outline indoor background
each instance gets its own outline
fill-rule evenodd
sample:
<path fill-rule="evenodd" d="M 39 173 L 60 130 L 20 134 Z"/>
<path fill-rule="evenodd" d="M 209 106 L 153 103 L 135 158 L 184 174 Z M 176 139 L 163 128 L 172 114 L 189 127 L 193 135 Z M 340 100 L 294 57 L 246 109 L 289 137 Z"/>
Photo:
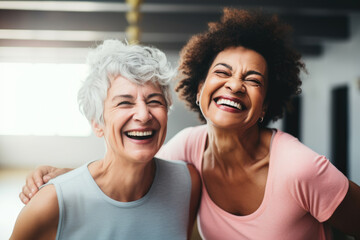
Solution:
<path fill-rule="evenodd" d="M 266 12 L 278 14 L 281 19 L 294 27 L 294 44 L 302 54 L 308 72 L 303 74 L 303 93 L 294 100 L 294 111 L 287 113 L 286 118 L 271 125 L 293 134 L 309 147 L 326 156 L 353 181 L 360 185 L 360 2 L 356 0 L 304 0 L 300 1 L 270 0 L 148 0 L 137 5 L 137 1 L 0 1 L 0 205 L 0 239 L 7 239 L 22 205 L 18 199 L 26 174 L 36 166 L 45 164 L 61 167 L 76 167 L 90 160 L 101 158 L 104 152 L 104 142 L 92 134 L 87 122 L 77 110 L 76 93 L 86 73 L 85 59 L 87 50 L 107 38 L 137 40 L 141 43 L 158 47 L 167 54 L 173 66 L 177 65 L 179 51 L 191 35 L 206 30 L 207 22 L 219 19 L 224 6 L 248 9 L 261 9 Z M 200 125 L 196 115 L 188 111 L 174 94 L 175 105 L 169 114 L 168 139 L 186 126 Z"/>

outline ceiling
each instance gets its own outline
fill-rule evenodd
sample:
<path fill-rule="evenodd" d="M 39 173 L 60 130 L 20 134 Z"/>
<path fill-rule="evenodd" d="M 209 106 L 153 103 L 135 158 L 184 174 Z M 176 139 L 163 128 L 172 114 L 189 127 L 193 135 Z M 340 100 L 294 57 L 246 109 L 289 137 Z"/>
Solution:
<path fill-rule="evenodd" d="M 354 0 L 230 0 L 144 0 L 140 9 L 142 17 L 139 24 L 141 31 L 141 42 L 145 44 L 151 44 L 165 51 L 171 50 L 179 51 L 191 35 L 204 31 L 207 27 L 207 22 L 218 20 L 221 15 L 222 8 L 226 6 L 247 9 L 260 8 L 267 12 L 278 14 L 280 18 L 293 26 L 295 43 L 300 52 L 305 56 L 320 56 L 323 52 L 323 44 L 329 41 L 347 41 L 350 37 L 350 15 L 360 13 L 360 0 Z M 29 47 L 34 48 L 45 47 L 68 48 L 87 48 L 107 38 L 125 38 L 125 30 L 129 24 L 126 19 L 126 13 L 131 8 L 123 1 L 109 1 L 0 1 L 0 47 Z"/>

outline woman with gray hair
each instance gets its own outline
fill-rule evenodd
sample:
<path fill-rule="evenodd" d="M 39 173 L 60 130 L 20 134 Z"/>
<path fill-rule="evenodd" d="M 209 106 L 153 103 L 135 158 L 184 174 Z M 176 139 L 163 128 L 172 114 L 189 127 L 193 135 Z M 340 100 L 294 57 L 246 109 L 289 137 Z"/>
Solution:
<path fill-rule="evenodd" d="M 90 162 L 70 172 L 52 180 L 39 191 L 20 213 L 16 222 L 11 239 L 185 239 L 190 237 L 199 201 L 201 182 L 198 174 L 194 167 L 183 162 L 165 161 L 154 157 L 164 142 L 167 126 L 167 114 L 171 101 L 169 83 L 175 74 L 163 53 L 155 48 L 136 45 L 128 45 L 116 40 L 107 40 L 90 53 L 88 60 L 90 72 L 78 94 L 79 108 L 90 122 L 96 136 L 105 138 L 106 152 L 103 159 Z"/>

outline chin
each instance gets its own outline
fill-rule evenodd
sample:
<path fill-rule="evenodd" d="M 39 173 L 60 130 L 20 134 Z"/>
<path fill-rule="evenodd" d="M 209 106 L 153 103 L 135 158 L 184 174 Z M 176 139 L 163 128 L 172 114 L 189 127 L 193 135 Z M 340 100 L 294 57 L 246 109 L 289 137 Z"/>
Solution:
<path fill-rule="evenodd" d="M 230 128 L 228 129 L 236 128 L 240 127 L 244 125 L 244 122 L 239 119 L 233 119 L 235 118 L 228 119 L 224 117 L 219 117 L 221 116 L 210 119 L 206 119 L 206 121 L 207 123 L 212 125 L 216 127 L 223 128 Z"/>
<path fill-rule="evenodd" d="M 144 163 L 149 162 L 153 159 L 156 153 L 157 152 L 152 151 L 150 152 L 145 152 L 147 153 L 142 152 L 144 153 L 139 152 L 132 154 L 131 153 L 131 158 L 135 161 L 140 163 L 140 162 Z"/>

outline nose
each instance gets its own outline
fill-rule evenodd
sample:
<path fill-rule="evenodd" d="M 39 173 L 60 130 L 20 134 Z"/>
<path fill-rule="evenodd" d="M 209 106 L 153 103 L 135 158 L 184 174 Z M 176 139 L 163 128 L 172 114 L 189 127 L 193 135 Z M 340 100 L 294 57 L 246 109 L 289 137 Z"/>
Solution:
<path fill-rule="evenodd" d="M 225 85 L 226 89 L 230 90 L 233 93 L 244 93 L 246 92 L 246 88 L 242 79 L 232 78 L 225 83 Z"/>
<path fill-rule="evenodd" d="M 146 104 L 147 103 L 140 103 L 142 104 L 137 104 L 137 106 L 135 108 L 135 112 L 133 116 L 134 119 L 141 122 L 142 123 L 146 123 L 152 119 L 152 115 L 149 108 Z"/>

